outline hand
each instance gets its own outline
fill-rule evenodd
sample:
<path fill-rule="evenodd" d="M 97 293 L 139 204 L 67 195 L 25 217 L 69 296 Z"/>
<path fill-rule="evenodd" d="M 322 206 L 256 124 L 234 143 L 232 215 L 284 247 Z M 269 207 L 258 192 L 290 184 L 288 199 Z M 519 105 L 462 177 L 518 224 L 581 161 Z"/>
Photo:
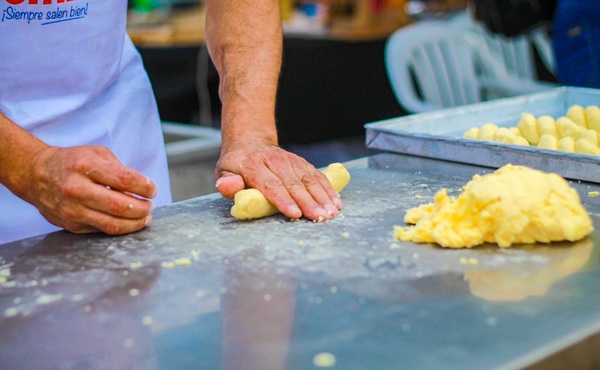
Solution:
<path fill-rule="evenodd" d="M 224 197 L 231 198 L 239 191 L 245 188 L 255 188 L 262 192 L 269 201 L 288 217 L 293 218 L 305 217 L 312 220 L 327 220 L 337 216 L 341 207 L 341 202 L 339 196 L 322 173 L 302 158 L 292 153 L 286 151 L 273 144 L 261 143 L 245 145 L 229 145 L 230 150 L 224 147 L 216 167 L 217 189 Z"/>
<path fill-rule="evenodd" d="M 146 226 L 151 220 L 152 203 L 145 198 L 153 198 L 157 192 L 156 186 L 147 178 L 119 162 L 113 153 L 105 147 L 86 146 L 67 148 L 48 147 L 40 152 L 33 161 L 29 182 L 29 189 L 23 198 L 34 205 L 48 221 L 73 233 L 83 233 L 102 232 L 113 235 L 124 234 L 139 230 Z"/>

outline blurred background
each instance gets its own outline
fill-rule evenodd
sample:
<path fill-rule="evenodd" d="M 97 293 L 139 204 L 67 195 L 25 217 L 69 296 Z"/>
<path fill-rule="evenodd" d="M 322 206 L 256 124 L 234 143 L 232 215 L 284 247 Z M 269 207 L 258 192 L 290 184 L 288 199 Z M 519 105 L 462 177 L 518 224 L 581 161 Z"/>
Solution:
<path fill-rule="evenodd" d="M 337 161 L 344 161 L 375 153 L 365 147 L 365 123 L 416 113 L 401 102 L 388 73 L 385 58 L 386 44 L 393 34 L 410 26 L 435 21 L 468 18 L 466 0 L 280 0 L 284 33 L 283 59 L 277 101 L 276 116 L 281 146 L 304 157 L 318 168 Z M 179 194 L 178 188 L 199 188 L 194 183 L 200 181 L 205 192 L 214 192 L 211 167 L 218 155 L 221 102 L 217 96 L 218 76 L 204 45 L 204 3 L 197 0 L 129 0 L 129 34 L 142 56 L 156 96 L 161 119 L 176 126 L 165 125 L 165 134 L 170 155 L 172 176 L 201 157 L 207 161 L 201 180 L 172 180 L 176 200 L 201 194 L 195 192 Z M 537 77 L 552 82 L 553 78 L 539 57 L 535 57 Z M 188 143 L 186 147 L 170 148 L 195 138 L 201 150 Z M 184 177 L 198 177 L 196 169 L 186 168 Z"/>

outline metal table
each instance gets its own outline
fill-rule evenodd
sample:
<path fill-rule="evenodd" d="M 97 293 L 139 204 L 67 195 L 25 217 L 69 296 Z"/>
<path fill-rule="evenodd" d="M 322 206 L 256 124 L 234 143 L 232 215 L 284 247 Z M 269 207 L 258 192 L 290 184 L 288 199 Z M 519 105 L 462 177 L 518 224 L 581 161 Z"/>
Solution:
<path fill-rule="evenodd" d="M 208 369 L 229 368 L 260 369 L 305 369 L 330 367 L 344 369 L 457 369 L 590 366 L 599 365 L 593 347 L 596 333 L 600 331 L 600 275 L 598 230 L 581 242 L 500 249 L 492 244 L 468 250 L 448 250 L 437 246 L 404 243 L 393 240 L 393 226 L 401 224 L 405 210 L 431 200 L 436 191 L 445 186 L 454 195 L 476 173 L 487 173 L 491 169 L 395 154 L 382 154 L 346 163 L 353 179 L 342 193 L 345 208 L 339 217 L 329 222 L 291 221 L 280 215 L 249 222 L 238 221 L 229 216 L 231 201 L 214 194 L 156 209 L 153 222 L 146 230 L 126 236 L 76 235 L 60 232 L 0 246 L 0 369 L 123 369 Z M 587 192 L 600 190 L 597 184 L 573 182 L 598 229 L 600 198 L 589 197 Z"/>

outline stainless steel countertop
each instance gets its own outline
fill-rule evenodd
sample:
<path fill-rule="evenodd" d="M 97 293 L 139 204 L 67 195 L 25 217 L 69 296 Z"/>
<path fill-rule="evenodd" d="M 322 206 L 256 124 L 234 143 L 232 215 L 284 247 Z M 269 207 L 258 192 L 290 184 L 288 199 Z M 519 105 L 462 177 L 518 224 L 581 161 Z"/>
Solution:
<path fill-rule="evenodd" d="M 434 246 L 398 242 L 393 239 L 393 226 L 401 224 L 405 210 L 431 200 L 436 191 L 445 186 L 454 195 L 474 174 L 493 171 L 479 167 L 393 154 L 383 154 L 346 163 L 353 179 L 342 193 L 344 208 L 341 216 L 329 222 L 291 221 L 280 215 L 249 222 L 238 221 L 229 216 L 231 201 L 214 194 L 156 209 L 153 223 L 143 231 L 126 236 L 76 235 L 60 232 L 0 246 L 0 292 L 0 369 L 134 368 L 147 369 L 206 369 L 229 368 L 260 369 L 314 369 L 333 363 L 337 369 L 436 369 L 523 368 L 566 349 L 556 361 L 571 362 L 568 351 L 576 342 L 600 332 L 600 294 L 599 231 L 580 242 L 501 249 L 490 245 L 468 250 L 450 250 Z M 588 197 L 588 191 L 600 191 L 600 185 L 572 181 L 599 230 L 600 197 Z M 576 360 L 592 363 L 595 350 Z"/>

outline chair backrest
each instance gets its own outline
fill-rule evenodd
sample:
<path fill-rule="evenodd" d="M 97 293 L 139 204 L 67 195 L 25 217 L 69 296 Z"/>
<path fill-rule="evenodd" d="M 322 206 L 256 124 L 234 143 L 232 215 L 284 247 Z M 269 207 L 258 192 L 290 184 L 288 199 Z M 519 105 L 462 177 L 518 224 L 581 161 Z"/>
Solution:
<path fill-rule="evenodd" d="M 485 27 L 474 20 L 473 17 L 466 12 L 461 12 L 453 17 L 451 21 L 452 25 L 468 31 L 468 36 L 480 51 L 489 53 L 491 58 L 498 63 L 498 68 L 505 68 L 507 73 L 512 77 L 522 80 L 538 81 L 538 77 L 535 57 L 536 53 L 540 58 L 545 67 L 550 73 L 554 74 L 554 59 L 549 36 L 547 32 L 540 27 L 524 35 L 512 38 L 507 37 L 489 32 Z"/>
<path fill-rule="evenodd" d="M 385 63 L 391 87 L 400 105 L 410 113 L 430 111 L 504 97 L 526 94 L 556 87 L 556 85 L 538 80 L 535 74 L 536 70 L 531 37 L 539 37 L 540 43 L 549 47 L 541 34 L 512 39 L 491 35 L 474 22 L 465 23 L 453 20 L 424 20 L 399 29 L 388 38 L 385 49 Z"/>
<path fill-rule="evenodd" d="M 385 49 L 385 60 L 386 68 L 392 89 L 399 103 L 409 112 L 423 112 L 461 105 L 479 102 L 483 99 L 476 71 L 476 57 L 472 47 L 464 41 L 464 31 L 457 28 L 450 27 L 448 22 L 433 20 L 426 20 L 402 28 L 398 30 L 388 38 Z"/>

